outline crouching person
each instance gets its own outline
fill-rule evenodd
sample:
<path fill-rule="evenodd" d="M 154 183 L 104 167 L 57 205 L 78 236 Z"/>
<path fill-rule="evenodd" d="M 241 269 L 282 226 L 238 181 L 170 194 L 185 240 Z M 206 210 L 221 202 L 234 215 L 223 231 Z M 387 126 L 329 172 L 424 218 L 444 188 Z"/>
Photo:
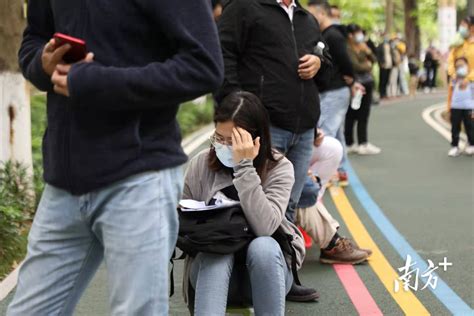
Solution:
<path fill-rule="evenodd" d="M 194 257 L 186 257 L 184 280 L 184 294 L 188 305 L 194 305 L 194 315 L 224 315 L 227 304 L 236 302 L 252 304 L 257 315 L 285 315 L 285 297 L 293 282 L 291 259 L 272 236 L 278 229 L 292 235 L 291 247 L 295 252 L 296 269 L 300 267 L 305 255 L 303 239 L 297 228 L 284 218 L 294 180 L 293 165 L 282 155 L 271 148 L 268 114 L 258 98 L 251 93 L 243 92 L 235 92 L 226 97 L 216 109 L 215 116 L 216 131 L 211 137 L 211 147 L 191 160 L 186 174 L 183 198 L 209 202 L 224 189 L 227 193 L 229 187 L 235 188 L 235 195 L 231 199 L 240 201 L 243 213 L 255 235 L 255 237 L 244 251 L 231 254 L 215 254 L 200 252 Z M 194 303 L 189 301 L 189 292 L 194 292 Z"/>
<path fill-rule="evenodd" d="M 297 218 L 296 223 L 301 226 L 321 249 L 320 262 L 330 264 L 356 264 L 364 262 L 373 252 L 369 249 L 363 249 L 358 247 L 352 239 L 338 235 L 339 224 L 328 211 L 322 202 L 323 195 L 331 177 L 335 174 L 342 158 L 343 150 L 341 143 L 335 138 L 327 136 L 319 129 L 315 137 L 312 159 L 309 172 L 297 209 Z"/>

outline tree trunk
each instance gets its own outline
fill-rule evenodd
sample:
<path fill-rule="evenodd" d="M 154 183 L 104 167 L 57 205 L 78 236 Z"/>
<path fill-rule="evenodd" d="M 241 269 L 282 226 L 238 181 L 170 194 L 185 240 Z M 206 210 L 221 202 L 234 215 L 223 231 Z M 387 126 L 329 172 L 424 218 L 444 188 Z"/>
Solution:
<path fill-rule="evenodd" d="M 392 31 L 393 24 L 394 18 L 394 4 L 393 0 L 386 0 L 386 18 L 385 33 L 389 36 Z"/>
<path fill-rule="evenodd" d="M 468 4 L 467 11 L 469 16 L 474 16 L 474 0 L 468 0 Z"/>
<path fill-rule="evenodd" d="M 25 25 L 23 1 L 19 0 L 2 0 L 0 4 L 0 113 L 0 162 L 11 160 L 20 162 L 32 172 L 31 131 L 29 90 L 27 82 L 20 73 L 18 64 L 17 53 L 21 42 L 22 34 Z"/>
<path fill-rule="evenodd" d="M 421 52 L 421 48 L 420 29 L 418 24 L 417 9 L 417 0 L 404 0 L 404 11 L 405 31 L 405 35 L 407 47 L 407 55 L 409 56 L 413 53 L 418 59 Z"/>

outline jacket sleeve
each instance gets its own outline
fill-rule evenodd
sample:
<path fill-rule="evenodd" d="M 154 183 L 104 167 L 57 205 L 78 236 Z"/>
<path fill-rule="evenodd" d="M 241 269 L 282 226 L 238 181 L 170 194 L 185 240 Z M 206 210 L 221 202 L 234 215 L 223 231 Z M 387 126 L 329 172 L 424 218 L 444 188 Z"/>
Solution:
<path fill-rule="evenodd" d="M 285 214 L 289 201 L 291 191 L 294 181 L 293 168 L 290 162 L 286 160 L 281 162 L 270 171 L 264 187 L 262 186 L 260 178 L 250 160 L 243 160 L 239 165 L 234 168 L 234 178 L 233 183 L 237 190 L 243 210 L 249 223 L 257 236 L 271 236 L 281 224 Z"/>
<path fill-rule="evenodd" d="M 220 87 L 223 75 L 223 65 L 216 27 L 212 18 L 210 6 L 207 1 L 192 1 L 184 0 L 162 1 L 144 0 L 144 8 L 174 42 L 176 46 L 176 53 L 168 59 L 162 62 L 153 62 L 143 66 L 131 67 L 122 67 L 104 66 L 97 62 L 74 64 L 68 77 L 70 97 L 77 103 L 83 106 L 121 110 L 159 108 L 180 103 L 210 92 Z"/>
<path fill-rule="evenodd" d="M 50 76 L 43 70 L 41 58 L 43 49 L 46 43 L 53 37 L 54 31 L 54 20 L 49 1 L 33 0 L 29 0 L 28 5 L 27 25 L 23 34 L 23 38 L 18 56 L 21 70 L 24 76 L 28 80 L 41 91 L 52 91 L 53 87 Z"/>
<path fill-rule="evenodd" d="M 218 103 L 226 96 L 232 92 L 241 90 L 241 85 L 238 73 L 238 61 L 243 50 L 248 32 L 248 21 L 245 13 L 245 9 L 240 1 L 235 0 L 226 5 L 219 20 L 218 26 L 220 41 L 222 48 L 222 53 L 224 61 L 224 67 L 225 71 L 223 84 L 215 94 L 215 98 Z"/>
<path fill-rule="evenodd" d="M 334 63 L 338 65 L 340 70 L 342 74 L 347 76 L 354 77 L 354 72 L 352 63 L 347 51 L 347 46 L 346 39 L 342 36 L 330 36 L 327 40 L 331 54 Z"/>
<path fill-rule="evenodd" d="M 348 54 L 350 57 L 353 67 L 354 71 L 357 73 L 363 73 L 370 72 L 372 67 L 367 59 L 363 61 L 360 60 L 358 55 L 357 54 L 353 49 L 349 48 L 348 49 Z"/>

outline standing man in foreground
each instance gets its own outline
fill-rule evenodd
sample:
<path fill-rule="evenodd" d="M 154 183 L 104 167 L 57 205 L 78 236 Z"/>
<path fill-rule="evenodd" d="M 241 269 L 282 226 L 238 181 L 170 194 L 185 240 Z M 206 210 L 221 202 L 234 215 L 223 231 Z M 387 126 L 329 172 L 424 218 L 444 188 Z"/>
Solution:
<path fill-rule="evenodd" d="M 286 214 L 287 218 L 294 223 L 295 217 L 295 209 L 301 194 L 312 154 L 314 131 L 320 114 L 318 90 L 314 79 L 324 61 L 323 52 L 322 38 L 317 21 L 294 0 L 232 0 L 224 9 L 219 24 L 219 33 L 224 57 L 225 71 L 224 84 L 216 96 L 218 102 L 231 92 L 241 90 L 249 91 L 260 97 L 270 116 L 272 146 L 282 152 L 293 163 L 295 180 Z M 294 286 L 287 297 L 296 300 L 312 300 L 318 297 L 316 290 Z"/>
<path fill-rule="evenodd" d="M 181 138 L 176 118 L 179 103 L 207 93 L 221 86 L 223 66 L 219 42 L 209 3 L 204 1 L 132 1 L 119 0 L 110 5 L 95 1 L 73 1 L 69 2 L 30 0 L 28 4 L 28 22 L 19 54 L 22 73 L 39 89 L 47 92 L 47 109 L 48 127 L 43 142 L 45 188 L 29 236 L 27 257 L 20 271 L 16 294 L 6 315 L 71 315 L 77 302 L 104 257 L 107 269 L 110 309 L 111 315 L 168 315 L 168 263 L 177 238 L 178 220 L 175 208 L 182 189 L 181 166 L 187 159 L 180 145 Z M 85 40 L 89 53 L 83 61 L 66 65 L 62 58 L 71 46 L 66 45 L 59 47 L 52 37 L 56 31 Z"/>

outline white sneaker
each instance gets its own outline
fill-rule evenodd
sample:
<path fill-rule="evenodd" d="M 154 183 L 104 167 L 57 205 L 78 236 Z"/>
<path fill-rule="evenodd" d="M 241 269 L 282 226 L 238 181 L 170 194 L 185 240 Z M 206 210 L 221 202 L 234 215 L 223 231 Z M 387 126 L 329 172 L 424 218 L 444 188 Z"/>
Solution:
<path fill-rule="evenodd" d="M 353 145 L 347 147 L 347 154 L 351 154 L 358 153 L 359 149 L 359 146 L 357 144 L 353 144 Z"/>
<path fill-rule="evenodd" d="M 365 144 L 360 145 L 358 150 L 358 154 L 363 155 L 374 155 L 379 154 L 381 153 L 381 149 L 374 145 L 369 143 L 365 143 Z"/>
<path fill-rule="evenodd" d="M 465 149 L 465 154 L 470 155 L 474 155 L 474 145 L 469 145 L 471 146 L 467 146 Z"/>
<path fill-rule="evenodd" d="M 448 156 L 452 157 L 456 157 L 460 155 L 461 153 L 461 149 L 458 147 L 451 147 L 451 148 L 448 153 Z"/>

